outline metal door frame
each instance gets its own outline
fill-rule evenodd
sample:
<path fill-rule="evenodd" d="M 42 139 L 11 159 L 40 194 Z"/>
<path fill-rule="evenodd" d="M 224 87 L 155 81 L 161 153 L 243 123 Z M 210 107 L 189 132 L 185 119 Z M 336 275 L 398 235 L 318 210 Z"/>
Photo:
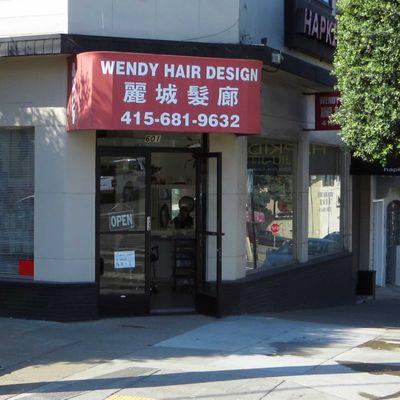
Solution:
<path fill-rule="evenodd" d="M 203 188 L 208 186 L 209 173 L 208 169 L 202 176 L 202 169 L 203 165 L 198 166 L 197 171 L 196 197 L 201 200 L 197 204 L 197 215 L 200 219 L 196 227 L 197 247 L 197 269 L 202 267 L 200 279 L 204 284 L 206 281 L 206 269 L 204 268 L 207 255 L 207 236 L 217 236 L 216 251 L 216 285 L 215 296 L 203 290 L 199 290 L 198 284 L 196 288 L 196 310 L 201 313 L 213 315 L 218 317 L 222 316 L 222 216 L 222 153 L 218 152 L 201 153 L 198 158 L 204 161 L 212 159 L 216 159 L 217 186 L 216 233 L 203 228 L 207 223 L 208 214 L 207 205 L 207 192 L 201 191 Z"/>
<path fill-rule="evenodd" d="M 151 220 L 151 157 L 152 153 L 187 153 L 199 156 L 206 154 L 203 147 L 197 148 L 171 148 L 151 146 L 142 147 L 126 146 L 96 146 L 96 189 L 95 212 L 95 280 L 97 287 L 98 304 L 100 304 L 100 234 L 100 160 L 102 156 L 145 157 L 145 188 L 146 192 L 145 199 L 146 204 L 145 208 L 146 220 L 146 225 L 149 218 Z M 150 228 L 141 233 L 145 234 L 145 294 L 138 294 L 138 298 L 144 296 L 147 310 L 143 314 L 147 314 L 151 312 L 150 303 L 150 278 L 151 268 L 150 264 L 151 242 L 151 224 Z M 196 192 L 197 194 L 199 184 L 196 172 Z M 199 241 L 196 228 L 196 242 Z M 199 267 L 196 264 L 196 269 Z"/>

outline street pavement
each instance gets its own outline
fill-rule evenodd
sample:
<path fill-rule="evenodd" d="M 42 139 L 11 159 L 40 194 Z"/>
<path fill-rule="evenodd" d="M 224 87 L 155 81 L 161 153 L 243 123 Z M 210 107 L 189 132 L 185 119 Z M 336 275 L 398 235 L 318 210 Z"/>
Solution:
<path fill-rule="evenodd" d="M 377 301 L 369 300 L 353 306 L 262 315 L 246 315 L 216 319 L 199 315 L 161 316 L 107 319 L 81 323 L 61 323 L 7 319 L 0 319 L 0 399 L 51 400 L 75 399 L 79 400 L 226 399 L 265 399 L 269 400 L 294 399 L 326 400 L 351 399 L 400 399 L 400 290 L 392 288 L 378 292 Z"/>

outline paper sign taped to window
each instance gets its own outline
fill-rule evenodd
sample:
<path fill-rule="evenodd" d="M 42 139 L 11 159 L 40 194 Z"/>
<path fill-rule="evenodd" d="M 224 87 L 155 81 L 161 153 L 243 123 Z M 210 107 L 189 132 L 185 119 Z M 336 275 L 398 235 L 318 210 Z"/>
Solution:
<path fill-rule="evenodd" d="M 113 191 L 114 189 L 115 178 L 112 176 L 101 176 L 100 179 L 100 191 Z"/>
<path fill-rule="evenodd" d="M 114 252 L 114 267 L 115 269 L 134 268 L 136 267 L 135 262 L 135 251 L 116 251 L 118 252 Z"/>

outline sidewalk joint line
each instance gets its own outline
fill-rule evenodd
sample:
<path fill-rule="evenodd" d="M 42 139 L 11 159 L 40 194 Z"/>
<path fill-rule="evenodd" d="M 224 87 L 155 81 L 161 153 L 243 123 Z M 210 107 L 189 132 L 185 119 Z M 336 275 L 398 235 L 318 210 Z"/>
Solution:
<path fill-rule="evenodd" d="M 265 399 L 266 397 L 281 385 L 286 381 L 285 379 L 283 380 L 276 385 L 265 393 L 265 394 L 261 396 L 259 400 Z"/>

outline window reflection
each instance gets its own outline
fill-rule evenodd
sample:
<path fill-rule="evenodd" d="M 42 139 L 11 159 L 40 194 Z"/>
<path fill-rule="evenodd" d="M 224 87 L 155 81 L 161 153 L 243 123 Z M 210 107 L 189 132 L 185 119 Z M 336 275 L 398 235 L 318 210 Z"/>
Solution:
<path fill-rule="evenodd" d="M 254 139 L 249 139 L 248 148 L 247 184 L 248 188 L 247 211 L 247 239 L 246 248 L 247 266 L 249 270 L 260 268 L 272 268 L 291 263 L 294 259 L 293 224 L 294 217 L 293 196 L 293 166 L 294 148 L 292 144 L 270 143 Z"/>
<path fill-rule="evenodd" d="M 341 178 L 340 174 L 341 164 L 341 153 L 340 149 L 332 147 L 312 144 L 310 147 L 310 169 L 309 192 L 308 236 L 308 253 L 311 258 L 342 251 L 343 247 L 343 237 L 341 233 Z"/>

